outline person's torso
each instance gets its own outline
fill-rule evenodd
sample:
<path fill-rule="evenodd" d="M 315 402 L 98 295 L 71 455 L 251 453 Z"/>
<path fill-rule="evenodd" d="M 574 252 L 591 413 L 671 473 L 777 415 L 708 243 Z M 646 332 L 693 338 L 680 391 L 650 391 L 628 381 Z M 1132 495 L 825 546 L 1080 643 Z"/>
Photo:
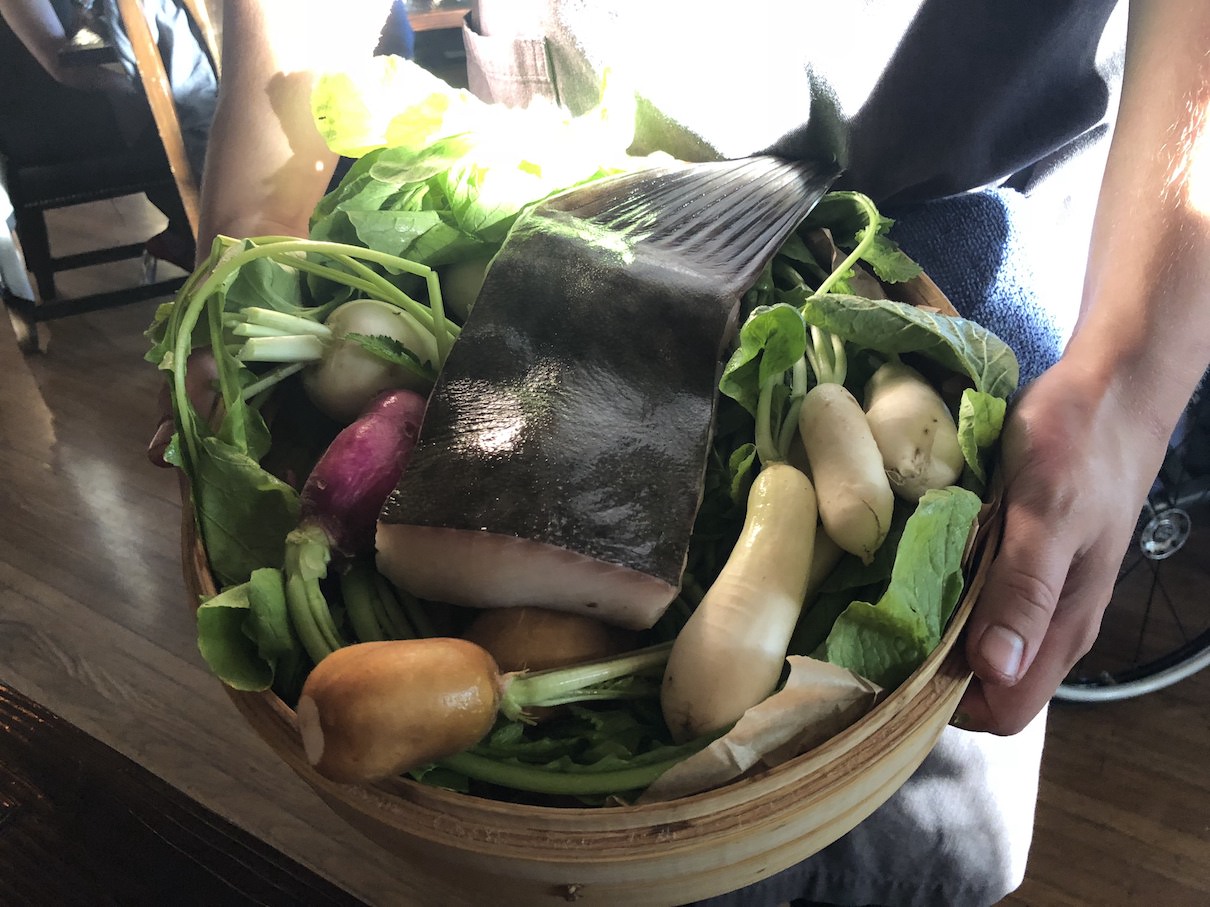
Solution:
<path fill-rule="evenodd" d="M 842 182 L 886 202 L 938 197 L 1002 181 L 1091 132 L 1111 114 L 1115 65 L 1120 62 L 1121 22 L 1106 30 L 1117 0 L 756 0 L 730 6 L 623 0 L 550 0 L 545 26 L 547 51 L 558 98 L 576 113 L 595 103 L 602 71 L 635 87 L 640 97 L 637 150 L 661 149 L 683 158 L 734 157 L 766 150 L 796 156 L 835 156 L 846 169 Z"/>

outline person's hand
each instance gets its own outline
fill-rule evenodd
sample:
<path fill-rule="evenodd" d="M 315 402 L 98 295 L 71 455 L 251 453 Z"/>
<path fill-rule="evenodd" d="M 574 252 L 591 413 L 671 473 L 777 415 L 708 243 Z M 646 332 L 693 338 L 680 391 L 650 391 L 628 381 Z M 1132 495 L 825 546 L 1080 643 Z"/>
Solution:
<path fill-rule="evenodd" d="M 1168 440 L 1162 429 L 1152 427 L 1124 401 L 1122 393 L 1100 389 L 1076 367 L 1062 361 L 1028 387 L 1010 409 L 1002 444 L 1004 530 L 1002 543 L 967 627 L 967 655 L 975 677 L 959 708 L 961 727 L 1004 734 L 1016 733 L 1043 709 L 1071 667 L 1092 645 L 1145 497 L 1155 478 Z"/>

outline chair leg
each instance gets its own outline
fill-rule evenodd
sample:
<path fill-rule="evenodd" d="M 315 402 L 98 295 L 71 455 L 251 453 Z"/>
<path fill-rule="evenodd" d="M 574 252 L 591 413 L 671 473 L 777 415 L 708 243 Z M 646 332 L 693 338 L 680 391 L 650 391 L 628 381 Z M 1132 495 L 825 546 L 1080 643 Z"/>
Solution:
<path fill-rule="evenodd" d="M 16 232 L 29 270 L 34 276 L 40 298 L 45 301 L 57 297 L 48 232 L 44 212 L 40 209 L 17 209 L 15 213 Z"/>
<path fill-rule="evenodd" d="M 156 282 L 158 273 L 158 261 L 160 260 L 147 251 L 144 251 L 142 257 L 142 268 L 143 272 L 142 281 L 143 285 L 150 285 Z"/>
<path fill-rule="evenodd" d="M 14 296 L 5 288 L 0 288 L 0 293 L 3 297 L 4 307 L 9 317 L 18 348 L 22 353 L 29 354 L 41 351 L 38 323 L 34 311 L 35 305 L 30 301 Z"/>

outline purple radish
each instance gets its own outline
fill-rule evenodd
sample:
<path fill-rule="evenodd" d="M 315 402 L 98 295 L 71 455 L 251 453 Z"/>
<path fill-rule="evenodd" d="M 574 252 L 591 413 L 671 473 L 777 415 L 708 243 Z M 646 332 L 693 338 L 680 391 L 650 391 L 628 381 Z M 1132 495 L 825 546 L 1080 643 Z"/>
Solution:
<path fill-rule="evenodd" d="M 404 472 L 418 437 L 426 406 L 425 398 L 412 390 L 396 389 L 377 395 L 356 420 L 341 430 L 313 468 L 302 490 L 300 525 L 287 536 L 283 571 L 285 579 L 287 605 L 292 623 L 304 648 L 316 664 L 346 643 L 334 621 L 320 585 L 333 555 L 346 562 L 372 554 L 379 511 Z M 362 639 L 383 637 L 383 629 L 364 583 L 350 586 L 346 586 L 345 607 L 355 633 Z"/>
<path fill-rule="evenodd" d="M 336 436 L 310 473 L 301 493 L 301 526 L 318 526 L 327 537 L 332 551 L 344 557 L 351 557 L 372 552 L 377 521 L 380 509 L 402 474 L 412 453 L 424 415 L 426 399 L 414 391 L 402 389 L 385 392 L 374 398 L 358 418 Z"/>

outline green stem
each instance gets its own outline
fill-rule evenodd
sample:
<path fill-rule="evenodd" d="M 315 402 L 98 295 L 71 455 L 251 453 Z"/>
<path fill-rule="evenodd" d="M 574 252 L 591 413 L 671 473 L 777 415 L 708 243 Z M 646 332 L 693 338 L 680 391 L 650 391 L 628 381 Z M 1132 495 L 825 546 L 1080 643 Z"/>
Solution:
<path fill-rule="evenodd" d="M 808 379 L 806 358 L 802 357 L 791 369 L 791 394 L 786 411 L 777 440 L 777 446 L 783 460 L 788 458 L 794 434 L 797 429 L 798 417 L 807 388 Z"/>
<path fill-rule="evenodd" d="M 443 760 L 442 766 L 479 781 L 513 789 L 555 795 L 578 796 L 598 796 L 646 788 L 662 774 L 684 759 L 684 754 L 675 758 L 638 767 L 613 771 L 576 773 L 547 771 L 512 762 L 502 762 L 469 752 L 464 752 Z"/>
<path fill-rule="evenodd" d="M 325 341 L 314 335 L 294 335 L 251 338 L 244 343 L 236 357 L 243 362 L 307 363 L 319 361 L 323 358 L 326 346 Z"/>
<path fill-rule="evenodd" d="M 249 401 L 287 378 L 300 371 L 307 366 L 308 362 L 292 362 L 286 363 L 268 371 L 255 381 L 245 386 L 242 394 L 244 401 Z"/>
<path fill-rule="evenodd" d="M 453 338 L 457 336 L 459 328 L 446 320 L 443 299 L 438 278 L 435 271 L 430 271 L 426 278 L 430 309 L 433 315 L 434 331 L 438 349 L 438 363 L 444 363 L 451 347 Z"/>
<path fill-rule="evenodd" d="M 832 383 L 843 384 L 847 374 L 847 359 L 843 340 L 839 337 L 823 330 L 815 325 L 809 327 L 811 342 L 807 345 L 806 356 L 819 383 Z"/>
<path fill-rule="evenodd" d="M 389 281 L 363 264 L 348 256 L 337 256 L 340 262 L 358 274 L 375 287 L 380 295 L 400 309 L 401 313 L 408 315 L 433 336 L 440 353 L 439 361 L 444 362 L 443 341 L 447 351 L 451 332 L 456 337 L 457 329 L 446 322 L 443 311 L 440 311 L 441 300 L 439 290 L 436 299 L 436 307 L 431 299 L 428 307 L 417 302 Z M 431 288 L 437 281 L 435 272 L 430 270 L 426 277 L 426 284 Z"/>
<path fill-rule="evenodd" d="M 762 464 L 766 465 L 783 459 L 773 433 L 771 424 L 772 418 L 771 412 L 773 391 L 779 379 L 775 378 L 763 384 L 760 390 L 755 421 L 755 443 L 758 456 Z"/>
<path fill-rule="evenodd" d="M 335 650 L 317 623 L 311 609 L 305 580 L 301 576 L 287 575 L 285 585 L 285 593 L 288 613 L 294 630 L 312 662 L 317 664 Z"/>
<path fill-rule="evenodd" d="M 808 346 L 806 356 L 819 382 L 843 384 L 847 374 L 847 362 L 842 339 L 812 325 L 810 329 L 812 341 Z M 871 200 L 863 194 L 855 192 L 838 192 L 834 195 L 851 197 L 862 208 L 866 218 L 866 226 L 853 250 L 823 281 L 815 291 L 803 301 L 803 310 L 809 304 L 812 298 L 824 295 L 852 269 L 874 243 L 878 233 L 879 212 Z"/>
<path fill-rule="evenodd" d="M 323 339 L 331 338 L 332 334 L 331 328 L 310 317 L 258 307 L 248 307 L 241 310 L 239 314 L 245 323 L 269 329 L 276 335 L 306 335 L 311 334 Z"/>
<path fill-rule="evenodd" d="M 667 660 L 672 643 L 664 643 L 612 658 L 533 673 L 520 673 L 509 675 L 501 699 L 500 712 L 512 720 L 522 719 L 526 708 L 553 705 L 576 701 L 575 692 L 624 677 L 661 671 Z"/>
<path fill-rule="evenodd" d="M 372 571 L 371 580 L 373 587 L 375 608 L 382 628 L 395 639 L 414 639 L 419 635 L 411 625 L 389 585 L 376 571 Z"/>
<path fill-rule="evenodd" d="M 830 337 L 833 350 L 834 376 L 835 383 L 843 384 L 847 377 L 847 358 L 843 339 L 832 333 Z"/>
<path fill-rule="evenodd" d="M 406 621 L 414 631 L 416 636 L 428 638 L 437 635 L 434 625 L 419 600 L 409 593 L 393 586 L 380 574 L 376 574 L 375 582 L 379 585 L 380 596 L 387 597 L 398 604 Z"/>
<path fill-rule="evenodd" d="M 257 338 L 281 336 L 281 332 L 272 328 L 250 324 L 240 321 L 233 321 L 225 318 L 224 321 L 229 323 L 231 332 L 235 336 L 249 338 Z"/>
<path fill-rule="evenodd" d="M 817 288 L 814 295 L 825 295 L 860 260 L 875 241 L 878 231 L 877 225 L 880 214 L 870 199 L 861 193 L 853 192 L 837 192 L 836 195 L 846 195 L 856 201 L 865 213 L 867 225 L 860 240 L 854 248 L 842 262 Z"/>
<path fill-rule="evenodd" d="M 541 706 L 550 707 L 579 702 L 651 699 L 659 695 L 660 685 L 656 680 L 649 683 L 629 684 L 622 686 L 593 686 L 571 690 L 562 696 L 552 696 L 544 699 Z"/>
<path fill-rule="evenodd" d="M 335 283 L 360 291 L 368 296 L 374 297 L 378 290 L 377 286 L 372 282 L 353 275 L 347 271 L 329 265 L 303 258 L 296 258 L 292 261 L 291 266 L 301 271 L 325 278 Z"/>
<path fill-rule="evenodd" d="M 290 532 L 287 536 L 283 570 L 286 578 L 288 601 L 292 585 L 296 591 L 295 601 L 291 603 L 291 617 L 305 609 L 308 615 L 301 620 L 304 626 L 314 626 L 323 642 L 323 647 L 317 646 L 314 654 L 308 646 L 308 652 L 314 659 L 317 652 L 322 657 L 347 644 L 335 626 L 328 603 L 320 587 L 320 581 L 326 576 L 331 554 L 327 537 L 319 527 L 304 526 Z"/>
<path fill-rule="evenodd" d="M 372 569 L 360 561 L 354 561 L 340 576 L 341 596 L 356 639 L 361 642 L 382 641 L 390 637 L 380 622 L 376 607 L 377 595 L 371 576 Z"/>
<path fill-rule="evenodd" d="M 232 401 L 238 400 L 242 391 L 238 384 L 238 379 L 233 370 L 218 367 L 216 372 L 218 381 L 219 392 L 224 402 L 223 413 L 231 412 Z M 225 342 L 221 311 L 214 306 L 206 311 L 206 318 L 212 347 L 219 347 Z M 238 447 L 247 449 L 247 422 L 242 419 L 227 420 L 232 434 L 231 442 Z"/>

